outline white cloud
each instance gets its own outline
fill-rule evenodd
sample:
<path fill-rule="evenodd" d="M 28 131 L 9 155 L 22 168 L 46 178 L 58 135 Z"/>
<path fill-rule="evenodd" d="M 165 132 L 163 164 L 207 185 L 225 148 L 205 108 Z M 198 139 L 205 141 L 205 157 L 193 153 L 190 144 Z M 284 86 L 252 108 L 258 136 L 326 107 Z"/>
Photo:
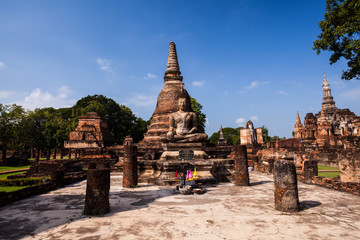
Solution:
<path fill-rule="evenodd" d="M 205 81 L 196 81 L 192 82 L 193 87 L 194 86 L 201 87 L 205 84 Z"/>
<path fill-rule="evenodd" d="M 9 97 L 14 95 L 16 93 L 13 91 L 0 91 L 0 99 L 4 99 L 9 98 Z"/>
<path fill-rule="evenodd" d="M 0 69 L 3 68 L 7 67 L 5 66 L 7 65 L 3 62 L 0 62 Z"/>
<path fill-rule="evenodd" d="M 353 89 L 346 91 L 340 94 L 340 96 L 346 99 L 353 100 L 360 100 L 360 88 L 353 88 Z"/>
<path fill-rule="evenodd" d="M 206 126 L 210 126 L 210 123 L 208 118 L 205 118 L 205 124 Z"/>
<path fill-rule="evenodd" d="M 255 121 L 259 121 L 259 117 L 255 115 L 256 116 L 252 116 L 251 115 L 250 120 Z"/>
<path fill-rule="evenodd" d="M 243 118 L 237 118 L 239 119 L 235 119 L 237 120 L 235 121 L 238 126 L 243 126 L 245 124 L 246 120 Z"/>
<path fill-rule="evenodd" d="M 58 89 L 58 95 L 55 96 L 48 92 L 44 92 L 39 88 L 34 89 L 30 94 L 29 96 L 25 97 L 25 99 L 21 101 L 17 101 L 16 103 L 22 106 L 26 109 L 31 109 L 49 107 L 59 108 L 64 107 L 69 107 L 73 105 L 73 104 L 77 101 L 73 99 L 69 99 L 69 95 L 72 91 L 66 86 L 62 86 L 62 87 Z"/>
<path fill-rule="evenodd" d="M 330 81 L 330 86 L 332 86 L 338 89 L 340 89 L 346 87 L 345 80 L 341 80 L 337 79 L 337 80 Z"/>
<path fill-rule="evenodd" d="M 286 91 L 280 90 L 276 92 L 280 94 L 283 95 L 289 95 Z"/>
<path fill-rule="evenodd" d="M 267 84 L 270 82 L 266 81 L 261 82 L 259 81 L 254 81 L 249 84 L 251 85 L 244 87 L 247 89 L 252 89 L 258 87 L 258 86 Z"/>
<path fill-rule="evenodd" d="M 132 97 L 127 99 L 127 103 L 125 103 L 125 105 L 130 104 L 128 105 L 144 106 L 155 105 L 156 103 L 156 97 L 154 96 L 148 96 L 141 94 L 136 94 Z"/>
<path fill-rule="evenodd" d="M 146 79 L 156 79 L 157 77 L 155 74 L 147 73 L 147 76 L 143 78 Z"/>
<path fill-rule="evenodd" d="M 96 60 L 98 65 L 99 65 L 101 70 L 108 72 L 113 72 L 111 68 L 111 66 L 112 60 L 103 58 L 97 58 Z"/>

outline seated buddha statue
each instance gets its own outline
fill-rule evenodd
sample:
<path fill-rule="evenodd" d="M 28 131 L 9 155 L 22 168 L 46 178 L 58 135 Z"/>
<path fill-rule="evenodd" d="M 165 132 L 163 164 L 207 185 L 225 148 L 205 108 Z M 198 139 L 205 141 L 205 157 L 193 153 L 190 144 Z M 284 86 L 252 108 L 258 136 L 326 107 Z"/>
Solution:
<path fill-rule="evenodd" d="M 195 113 L 186 111 L 186 107 L 188 103 L 186 98 L 180 98 L 178 101 L 178 106 L 179 110 L 169 115 L 169 130 L 166 136 L 166 140 L 164 137 L 162 141 L 169 142 L 202 142 L 207 140 L 208 136 L 204 133 L 200 133 L 197 127 L 197 118 Z"/>

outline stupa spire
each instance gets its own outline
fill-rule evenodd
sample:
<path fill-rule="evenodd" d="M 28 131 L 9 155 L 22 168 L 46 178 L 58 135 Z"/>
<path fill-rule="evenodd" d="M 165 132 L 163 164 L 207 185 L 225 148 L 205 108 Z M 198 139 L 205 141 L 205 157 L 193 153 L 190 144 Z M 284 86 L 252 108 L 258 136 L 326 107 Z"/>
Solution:
<path fill-rule="evenodd" d="M 224 139 L 224 135 L 222 125 L 221 125 L 220 129 L 219 138 Z"/>
<path fill-rule="evenodd" d="M 327 80 L 326 79 L 325 74 L 324 72 L 323 83 L 322 87 L 323 95 L 322 107 L 326 112 L 329 109 L 334 109 L 335 107 L 335 103 L 331 94 L 331 89 L 329 84 Z"/>
<path fill-rule="evenodd" d="M 323 88 L 327 86 L 329 86 L 330 88 L 330 86 L 326 78 L 325 73 L 322 74 L 324 74 L 323 81 Z"/>
<path fill-rule="evenodd" d="M 296 120 L 296 124 L 301 124 L 301 121 L 298 110 L 297 108 L 297 115 Z"/>
<path fill-rule="evenodd" d="M 165 76 L 178 76 L 181 74 L 179 65 L 177 57 L 176 46 L 174 42 L 170 42 L 169 47 L 168 59 L 166 73 L 165 71 Z"/>

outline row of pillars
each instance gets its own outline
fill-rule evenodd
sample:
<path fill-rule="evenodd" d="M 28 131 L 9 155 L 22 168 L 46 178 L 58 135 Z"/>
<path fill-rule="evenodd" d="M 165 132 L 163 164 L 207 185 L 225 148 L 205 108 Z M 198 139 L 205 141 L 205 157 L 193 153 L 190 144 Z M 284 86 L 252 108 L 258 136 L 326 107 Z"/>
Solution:
<path fill-rule="evenodd" d="M 274 189 L 275 203 L 275 209 L 285 212 L 296 212 L 300 210 L 299 203 L 297 183 L 296 170 L 295 165 L 292 161 L 286 160 L 279 160 L 274 162 L 274 167 L 273 171 L 275 190 Z M 250 182 L 248 170 L 248 166 L 246 146 L 244 145 L 238 145 L 234 147 L 235 153 L 235 157 L 234 161 L 235 167 L 235 186 L 249 186 Z M 306 165 L 308 167 L 312 167 L 307 165 Z"/>
<path fill-rule="evenodd" d="M 109 197 L 110 185 L 110 168 L 104 168 L 102 169 L 89 169 L 87 175 L 87 184 L 85 201 L 84 214 L 89 215 L 102 215 L 108 213 L 110 209 Z M 124 145 L 124 150 L 125 154 L 123 166 L 123 187 L 128 188 L 138 187 L 137 160 L 137 147 L 133 145 Z"/>
<path fill-rule="evenodd" d="M 299 211 L 299 203 L 297 183 L 296 170 L 294 163 L 287 160 L 279 160 L 275 162 L 273 171 L 275 188 L 274 194 L 275 198 L 275 209 L 286 212 L 294 212 Z M 108 213 L 110 208 L 109 200 L 110 180 L 110 169 L 107 168 L 103 169 L 89 169 L 87 177 L 87 185 L 84 214 L 89 215 L 100 215 Z M 133 145 L 125 145 L 124 148 L 125 155 L 123 167 L 123 187 L 128 188 L 136 187 L 138 185 L 137 164 L 137 147 Z M 242 145 L 238 145 L 234 147 L 235 153 L 235 157 L 234 161 L 235 167 L 235 186 L 250 186 L 246 146 Z"/>

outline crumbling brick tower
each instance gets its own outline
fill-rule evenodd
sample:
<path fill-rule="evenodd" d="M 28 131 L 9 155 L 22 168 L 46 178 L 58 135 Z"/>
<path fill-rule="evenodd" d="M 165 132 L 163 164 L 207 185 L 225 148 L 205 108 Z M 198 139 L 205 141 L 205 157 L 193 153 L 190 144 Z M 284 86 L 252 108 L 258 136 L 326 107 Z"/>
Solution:
<path fill-rule="evenodd" d="M 160 136 L 166 134 L 169 129 L 169 117 L 171 113 L 178 111 L 178 98 L 186 98 L 187 102 L 186 111 L 193 111 L 191 107 L 190 101 L 190 97 L 188 93 L 185 89 L 184 85 L 179 66 L 177 56 L 176 47 L 174 42 L 170 42 L 169 47 L 168 59 L 167 66 L 164 77 L 164 87 L 161 91 L 158 96 L 156 108 L 152 116 L 151 122 L 148 127 L 148 131 L 144 135 L 144 139 L 140 142 L 139 146 L 143 148 L 157 150 L 162 151 L 160 140 Z"/>

